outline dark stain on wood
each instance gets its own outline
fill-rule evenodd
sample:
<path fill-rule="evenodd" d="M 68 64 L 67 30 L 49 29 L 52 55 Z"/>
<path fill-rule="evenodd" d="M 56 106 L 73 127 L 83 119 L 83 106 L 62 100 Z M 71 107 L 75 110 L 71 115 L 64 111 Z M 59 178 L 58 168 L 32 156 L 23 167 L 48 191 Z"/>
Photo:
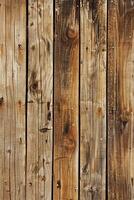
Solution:
<path fill-rule="evenodd" d="M 34 51 L 35 49 L 35 45 L 32 45 L 31 49 Z"/>
<path fill-rule="evenodd" d="M 51 112 L 49 111 L 47 115 L 48 122 L 49 121 L 51 121 Z"/>
<path fill-rule="evenodd" d="M 61 189 L 61 181 L 59 179 L 57 182 L 57 188 L 60 189 Z"/>
<path fill-rule="evenodd" d="M 20 99 L 18 102 L 19 107 L 21 107 L 22 103 Z"/>
<path fill-rule="evenodd" d="M 30 103 L 30 104 L 35 102 L 32 100 L 30 100 L 26 103 Z"/>
<path fill-rule="evenodd" d="M 0 106 L 2 106 L 4 102 L 4 98 L 2 97 L 0 97 Z"/>
<path fill-rule="evenodd" d="M 102 108 L 100 107 L 98 107 L 97 112 L 98 117 L 101 117 L 103 114 Z"/>
<path fill-rule="evenodd" d="M 49 112 L 50 108 L 50 102 L 48 100 L 47 105 L 47 109 Z"/>
<path fill-rule="evenodd" d="M 49 54 L 50 52 L 50 43 L 47 39 L 47 50 Z"/>
<path fill-rule="evenodd" d="M 134 179 L 132 178 L 131 177 L 131 181 L 132 187 L 134 184 Z"/>
<path fill-rule="evenodd" d="M 31 93 L 34 95 L 38 94 L 38 86 L 37 75 L 36 71 L 32 71 L 31 75 L 30 80 L 29 86 L 30 92 Z"/>
<path fill-rule="evenodd" d="M 44 128 L 39 129 L 40 132 L 45 133 L 46 133 L 50 130 L 52 129 L 46 127 Z"/>
<path fill-rule="evenodd" d="M 83 174 L 87 174 L 88 172 L 88 166 L 90 162 L 91 155 L 90 150 L 90 145 L 88 141 L 85 145 L 87 146 L 85 146 L 86 148 L 86 162 L 82 169 Z"/>
<path fill-rule="evenodd" d="M 65 135 L 69 133 L 70 129 L 70 124 L 68 120 L 66 123 L 65 121 L 63 133 Z"/>
<path fill-rule="evenodd" d="M 73 0 L 70 0 L 68 4 L 68 1 L 62 1 L 62 7 L 61 10 L 62 8 L 61 12 L 63 13 L 61 13 L 63 17 L 63 20 L 69 17 L 72 10 L 72 9 L 74 2 Z"/>
<path fill-rule="evenodd" d="M 30 26 L 33 26 L 35 24 L 32 22 L 31 21 Z"/>

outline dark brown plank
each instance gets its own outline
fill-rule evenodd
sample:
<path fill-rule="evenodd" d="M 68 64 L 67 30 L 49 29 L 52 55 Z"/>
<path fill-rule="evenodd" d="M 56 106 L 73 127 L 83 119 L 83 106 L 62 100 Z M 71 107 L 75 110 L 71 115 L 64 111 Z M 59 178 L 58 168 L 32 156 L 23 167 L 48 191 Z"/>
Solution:
<path fill-rule="evenodd" d="M 78 199 L 78 85 L 79 63 L 79 0 L 57 0 L 55 4 L 55 47 L 54 51 L 55 56 L 54 71 L 54 181 L 53 183 L 54 187 L 54 191 L 53 198 L 57 200 L 70 199 Z"/>

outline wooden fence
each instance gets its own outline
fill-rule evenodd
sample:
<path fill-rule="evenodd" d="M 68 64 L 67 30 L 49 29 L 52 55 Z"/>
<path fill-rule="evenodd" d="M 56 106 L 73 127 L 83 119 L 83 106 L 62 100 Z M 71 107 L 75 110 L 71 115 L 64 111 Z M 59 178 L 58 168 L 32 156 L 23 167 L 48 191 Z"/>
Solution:
<path fill-rule="evenodd" d="M 12 0 L 0 0 L 0 200 L 106 200 L 134 200 L 134 34 L 134 0 Z"/>

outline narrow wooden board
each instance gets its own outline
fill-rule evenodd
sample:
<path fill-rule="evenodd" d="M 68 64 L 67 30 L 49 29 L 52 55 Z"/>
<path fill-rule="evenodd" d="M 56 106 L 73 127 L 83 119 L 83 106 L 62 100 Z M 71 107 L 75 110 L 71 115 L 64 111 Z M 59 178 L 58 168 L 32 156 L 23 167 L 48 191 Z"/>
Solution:
<path fill-rule="evenodd" d="M 55 41 L 54 56 L 55 60 L 54 67 L 54 179 L 53 183 L 54 189 L 53 198 L 57 200 L 70 199 L 78 199 L 78 141 L 78 94 L 79 60 L 79 0 L 57 0 L 55 3 Z"/>
<path fill-rule="evenodd" d="M 28 10 L 29 14 L 28 19 L 29 23 L 28 24 L 29 29 L 28 34 L 29 41 L 28 56 L 28 101 L 27 130 L 27 200 L 41 199 L 45 199 L 50 200 L 52 193 L 51 189 L 52 169 L 52 101 L 53 89 L 52 85 L 53 81 L 53 0 L 29 0 L 29 5 Z"/>
<path fill-rule="evenodd" d="M 26 73 L 26 13 L 26 6 L 24 0 L 0 0 L 0 60 L 0 199 L 5 200 L 24 200 L 25 198 L 25 107 L 26 79 L 25 81 Z"/>
<path fill-rule="evenodd" d="M 134 2 L 122 0 L 118 1 L 114 0 L 109 0 L 108 3 L 108 135 L 108 199 L 113 200 L 130 200 L 134 199 L 134 34 Z"/>
<path fill-rule="evenodd" d="M 103 200 L 105 199 L 105 187 L 106 165 L 106 29 L 107 31 L 106 22 L 107 10 L 106 1 L 100 0 L 90 1 L 86 0 L 82 0 L 81 3 L 80 13 L 81 19 L 80 31 L 81 33 L 81 59 L 80 78 L 81 82 L 80 91 L 80 149 L 80 171 L 81 175 L 80 196 L 82 200 L 98 199 Z"/>

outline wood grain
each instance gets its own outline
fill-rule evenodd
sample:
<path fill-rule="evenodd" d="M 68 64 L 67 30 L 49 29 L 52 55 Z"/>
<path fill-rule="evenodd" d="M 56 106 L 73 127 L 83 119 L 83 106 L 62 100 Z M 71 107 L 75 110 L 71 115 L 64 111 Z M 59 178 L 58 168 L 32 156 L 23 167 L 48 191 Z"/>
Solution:
<path fill-rule="evenodd" d="M 134 38 L 133 34 L 134 30 L 134 1 L 128 1 L 122 0 L 120 1 L 110 0 L 108 3 L 108 135 L 108 199 L 124 200 L 125 199 L 130 200 L 134 199 L 134 188 L 133 184 L 134 176 L 134 135 L 133 137 L 134 129 L 134 87 L 133 89 L 134 81 Z"/>
<path fill-rule="evenodd" d="M 29 5 L 28 10 L 29 14 L 28 18 L 29 24 L 28 23 L 29 30 L 28 39 L 29 37 L 28 60 L 28 112 L 27 135 L 27 200 L 41 199 L 45 199 L 50 200 L 52 193 L 51 189 L 52 175 L 52 101 L 53 89 L 52 85 L 53 81 L 53 21 L 53 0 L 29 0 Z"/>
<path fill-rule="evenodd" d="M 81 183 L 80 188 L 81 194 L 80 196 L 82 200 L 91 200 L 89 199 L 104 200 L 105 198 L 105 187 L 106 165 L 106 27 L 106 16 L 107 10 L 106 5 L 106 1 L 100 0 L 91 1 L 83 0 L 81 3 L 81 7 L 80 11 L 81 15 L 81 54 L 80 81 L 81 79 L 80 94 L 80 154 L 80 163 Z"/>
<path fill-rule="evenodd" d="M 0 199 L 5 200 L 25 200 L 25 99 L 26 87 L 25 83 L 26 67 L 26 39 L 25 35 L 26 25 L 26 6 L 24 0 L 0 0 L 0 25 L 1 29 L 0 34 Z"/>
<path fill-rule="evenodd" d="M 79 1 L 75 0 L 57 0 L 55 3 L 55 41 L 54 56 L 55 60 L 54 67 L 54 178 L 53 182 L 54 188 L 53 198 L 57 200 L 70 199 L 78 199 L 78 135 L 78 91 L 79 59 Z"/>

